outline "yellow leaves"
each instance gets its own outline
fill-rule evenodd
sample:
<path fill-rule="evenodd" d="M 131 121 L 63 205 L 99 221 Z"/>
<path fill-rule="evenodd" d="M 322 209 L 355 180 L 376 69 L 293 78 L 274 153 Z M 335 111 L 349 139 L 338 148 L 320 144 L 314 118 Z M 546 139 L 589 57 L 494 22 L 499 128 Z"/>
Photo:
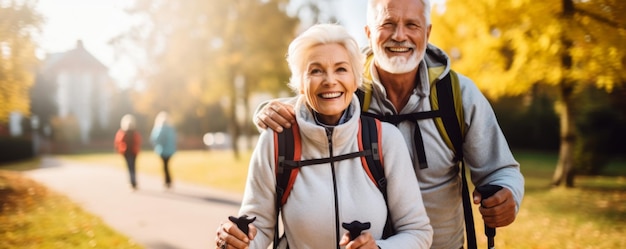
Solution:
<path fill-rule="evenodd" d="M 572 18 L 564 20 L 562 2 L 554 0 L 540 2 L 528 0 L 499 1 L 485 0 L 474 1 L 448 0 L 446 4 L 446 12 L 441 15 L 433 15 L 433 31 L 430 38 L 433 43 L 451 54 L 452 48 L 456 50 L 452 68 L 470 77 L 488 96 L 515 95 L 524 93 L 535 83 L 554 85 L 566 80 L 581 85 L 591 84 L 609 90 L 621 82 L 626 82 L 626 71 L 624 67 L 626 55 L 626 31 L 601 21 L 596 17 L 585 17 L 581 8 L 595 7 L 601 3 L 606 6 L 619 7 L 616 3 L 602 0 L 593 6 L 575 2 L 576 11 L 580 11 Z M 608 13 L 594 11 L 613 23 L 624 19 L 603 15 Z M 571 56 L 571 68 L 563 64 L 563 59 Z"/>
<path fill-rule="evenodd" d="M 603 76 L 599 76 L 597 79 L 597 86 L 606 90 L 610 93 L 613 89 L 615 85 L 615 82 L 612 77 L 604 75 Z"/>
<path fill-rule="evenodd" d="M 538 40 L 538 45 L 543 49 L 548 50 L 553 43 L 551 37 L 547 35 L 541 35 Z"/>
<path fill-rule="evenodd" d="M 30 35 L 37 28 L 38 22 L 38 17 L 32 8 L 32 1 L 25 1 L 20 4 L 12 3 L 0 6 L 0 117 L 0 124 L 8 122 L 9 116 L 11 112 L 18 112 L 24 115 L 29 115 L 30 105 L 29 90 L 34 81 L 34 70 L 37 64 L 37 59 L 35 56 L 35 46 Z"/>

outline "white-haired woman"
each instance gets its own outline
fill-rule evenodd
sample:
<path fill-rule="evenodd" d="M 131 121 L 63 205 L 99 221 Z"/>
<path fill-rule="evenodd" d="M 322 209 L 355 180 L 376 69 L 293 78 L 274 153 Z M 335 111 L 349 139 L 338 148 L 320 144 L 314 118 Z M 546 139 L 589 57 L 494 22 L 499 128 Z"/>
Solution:
<path fill-rule="evenodd" d="M 284 226 L 284 235 L 278 244 L 292 248 L 411 248 L 430 248 L 433 232 L 426 214 L 412 166 L 408 150 L 399 131 L 392 125 L 382 122 L 379 134 L 385 175 L 387 182 L 387 202 L 366 171 L 359 157 L 320 163 L 300 168 L 286 203 L 282 205 L 281 216 Z M 319 24 L 311 27 L 296 38 L 289 46 L 287 60 L 292 74 L 289 84 L 298 95 L 295 105 L 296 119 L 301 141 L 301 156 L 302 160 L 323 158 L 327 159 L 360 151 L 359 137 L 361 112 L 359 103 L 354 93 L 361 83 L 363 59 L 356 42 L 342 26 L 331 24 Z M 218 248 L 252 248 L 265 249 L 273 242 L 277 219 L 275 202 L 276 198 L 276 173 L 274 131 L 268 129 L 262 133 L 251 159 L 245 191 L 239 214 L 257 217 L 249 227 L 249 234 L 244 234 L 232 221 L 221 223 L 217 230 L 216 243 Z M 352 240 L 341 225 L 353 221 L 370 222 L 371 227 Z M 389 212 L 395 234 L 383 239 L 383 232 Z"/>
<path fill-rule="evenodd" d="M 141 135 L 136 130 L 136 122 L 134 116 L 127 114 L 122 117 L 120 124 L 120 128 L 115 135 L 114 144 L 115 147 L 118 152 L 123 155 L 126 162 L 129 173 L 131 187 L 134 191 L 137 189 L 136 170 L 136 164 L 135 166 L 136 159 L 141 147 Z"/>

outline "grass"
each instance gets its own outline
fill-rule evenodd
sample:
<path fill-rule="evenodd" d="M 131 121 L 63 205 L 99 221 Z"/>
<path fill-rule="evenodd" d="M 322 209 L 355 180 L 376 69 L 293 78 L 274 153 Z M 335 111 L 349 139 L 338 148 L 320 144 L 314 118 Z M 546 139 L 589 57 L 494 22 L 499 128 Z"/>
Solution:
<path fill-rule="evenodd" d="M 211 151 L 199 150 L 181 151 L 176 153 L 170 160 L 170 172 L 174 183 L 179 180 L 223 189 L 224 190 L 243 193 L 251 152 L 242 152 L 240 160 L 235 160 L 232 152 L 225 150 L 215 150 Z M 126 171 L 125 161 L 121 155 L 112 153 L 96 153 L 92 154 L 70 155 L 59 156 L 63 160 L 77 160 L 83 162 L 92 164 L 113 166 Z M 138 154 L 136 165 L 138 172 L 160 176 L 163 176 L 161 159 L 157 155 L 151 151 L 143 151 Z"/>
<path fill-rule="evenodd" d="M 626 238 L 624 234 L 626 227 L 626 162 L 620 161 L 612 163 L 606 171 L 613 172 L 613 176 L 584 177 L 580 176 L 575 179 L 576 188 L 554 188 L 550 186 L 551 179 L 558 157 L 554 154 L 520 152 L 515 154 L 522 167 L 522 171 L 526 180 L 526 194 L 515 222 L 509 226 L 497 230 L 496 247 L 501 248 L 608 248 L 626 248 Z M 481 221 L 479 217 L 475 216 L 477 223 Z"/>
<path fill-rule="evenodd" d="M 12 171 L 0 170 L 0 248 L 34 248 L 41 249 L 64 248 L 123 248 L 136 249 L 143 248 L 109 227 L 99 218 L 86 212 L 64 196 L 52 192 L 32 180 L 25 178 L 21 175 Z M 16 165 L 17 168 L 27 167 L 35 162 L 26 162 Z"/>
<path fill-rule="evenodd" d="M 597 248 L 626 248 L 626 238 L 623 233 L 626 229 L 626 162 L 622 160 L 612 163 L 606 170 L 612 176 L 576 177 L 576 188 L 551 188 L 550 183 L 557 159 L 555 154 L 522 151 L 514 153 L 522 166 L 522 171 L 526 180 L 526 194 L 515 222 L 507 227 L 497 229 L 496 248 L 527 248 L 531 249 L 554 248 L 590 249 Z M 172 175 L 175 181 L 192 182 L 239 193 L 243 192 L 244 185 L 250 153 L 243 153 L 240 160 L 234 160 L 232 153 L 228 151 L 181 151 L 174 155 L 171 162 Z M 86 163 L 111 166 L 124 170 L 124 162 L 121 155 L 110 153 L 92 154 L 60 156 L 64 160 L 76 160 Z M 162 176 L 160 159 L 150 151 L 142 151 L 138 158 L 137 165 L 140 172 Z M 482 221 L 476 208 L 474 212 L 477 229 L 479 248 L 486 248 L 486 240 L 483 235 Z M 29 168 L 28 164 L 16 168 Z"/>

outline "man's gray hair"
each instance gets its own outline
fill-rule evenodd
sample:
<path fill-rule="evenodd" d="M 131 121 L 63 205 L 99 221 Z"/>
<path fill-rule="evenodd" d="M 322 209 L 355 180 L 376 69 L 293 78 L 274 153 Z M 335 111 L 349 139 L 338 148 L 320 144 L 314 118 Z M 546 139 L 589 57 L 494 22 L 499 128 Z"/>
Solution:
<path fill-rule="evenodd" d="M 376 23 L 377 15 L 379 14 L 377 10 L 376 11 L 377 4 L 379 0 L 368 0 L 367 15 L 367 25 L 371 27 L 373 27 Z M 431 23 L 431 5 L 430 0 L 419 0 L 423 3 L 424 7 L 424 10 L 423 15 L 426 21 L 426 26 L 430 25 Z"/>

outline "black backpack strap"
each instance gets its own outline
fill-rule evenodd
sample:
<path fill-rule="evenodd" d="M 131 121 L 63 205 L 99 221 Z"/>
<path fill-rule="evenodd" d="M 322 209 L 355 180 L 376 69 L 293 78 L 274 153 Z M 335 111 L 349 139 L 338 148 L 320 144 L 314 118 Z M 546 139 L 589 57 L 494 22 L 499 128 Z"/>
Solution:
<path fill-rule="evenodd" d="M 357 157 L 371 156 L 373 151 L 358 151 L 354 152 L 345 154 L 337 156 L 322 158 L 317 159 L 299 160 L 301 161 L 293 160 L 285 160 L 283 163 L 283 169 L 293 169 L 312 165 L 321 164 L 339 161 L 345 160 Z"/>
<path fill-rule="evenodd" d="M 381 156 L 382 152 L 381 143 L 379 139 L 380 134 L 379 134 L 377 120 L 371 117 L 361 116 L 361 142 L 363 146 L 363 151 L 369 151 L 373 152 L 365 156 L 365 161 L 373 179 L 382 194 L 387 207 L 387 220 L 384 227 L 382 239 L 386 239 L 394 234 L 394 230 L 390 214 L 390 211 L 388 206 L 387 183 L 385 175 Z"/>
<path fill-rule="evenodd" d="M 459 122 L 463 122 L 462 120 L 458 120 L 458 118 L 454 104 L 454 96 L 452 88 L 452 77 L 457 77 L 455 73 L 451 71 L 441 80 L 437 84 L 437 93 L 439 106 L 442 116 L 441 116 L 445 130 L 452 143 L 455 153 L 454 161 L 461 162 L 460 172 L 461 170 L 462 186 L 462 197 L 464 212 L 465 224 L 468 249 L 473 249 L 477 248 L 476 235 L 470 196 L 466 173 L 466 168 L 463 159 L 463 148 L 462 148 L 464 140 Z M 458 83 L 458 78 L 454 80 Z"/>
<path fill-rule="evenodd" d="M 364 110 L 362 109 L 366 107 L 364 107 L 365 97 L 366 94 L 362 89 L 358 88 L 357 89 L 355 92 L 356 95 L 359 101 L 362 111 L 362 112 L 366 112 L 368 110 Z"/>
<path fill-rule="evenodd" d="M 464 161 L 461 161 L 461 165 L 462 189 L 462 197 L 464 213 L 466 232 L 467 241 L 468 249 L 476 249 L 477 247 L 475 228 L 471 203 L 469 194 L 469 190 L 465 171 L 465 165 Z"/>
<path fill-rule="evenodd" d="M 455 161 L 461 161 L 463 157 L 463 151 L 462 147 L 464 140 L 459 122 L 463 122 L 458 119 L 454 103 L 455 97 L 452 88 L 452 77 L 457 77 L 455 73 L 451 71 L 443 79 L 436 83 L 437 85 L 437 98 L 442 120 L 445 130 L 453 145 L 455 153 Z M 459 82 L 457 78 L 455 82 Z"/>
<path fill-rule="evenodd" d="M 296 145 L 294 137 L 295 132 L 299 132 L 296 126 L 290 128 L 286 128 L 280 133 L 274 133 L 274 144 L 276 156 L 275 160 L 276 170 L 276 187 L 275 185 L 276 194 L 275 207 L 276 219 L 273 248 L 277 248 L 280 239 L 279 232 L 279 220 L 280 212 L 283 202 L 286 193 L 289 183 L 293 170 L 298 170 L 295 168 L 285 167 L 285 161 L 294 161 L 296 146 L 300 146 L 300 144 Z M 299 134 L 295 135 L 299 137 Z"/>
<path fill-rule="evenodd" d="M 424 119 L 430 119 L 442 116 L 441 115 L 439 110 L 433 110 L 429 111 L 405 114 L 389 115 L 384 116 L 370 113 L 362 113 L 362 116 L 367 116 L 376 118 L 382 121 L 390 123 L 396 125 L 404 121 L 408 121 L 415 122 L 414 135 L 415 150 L 417 154 L 418 161 L 420 169 L 428 168 L 423 140 L 420 127 L 418 121 Z"/>

